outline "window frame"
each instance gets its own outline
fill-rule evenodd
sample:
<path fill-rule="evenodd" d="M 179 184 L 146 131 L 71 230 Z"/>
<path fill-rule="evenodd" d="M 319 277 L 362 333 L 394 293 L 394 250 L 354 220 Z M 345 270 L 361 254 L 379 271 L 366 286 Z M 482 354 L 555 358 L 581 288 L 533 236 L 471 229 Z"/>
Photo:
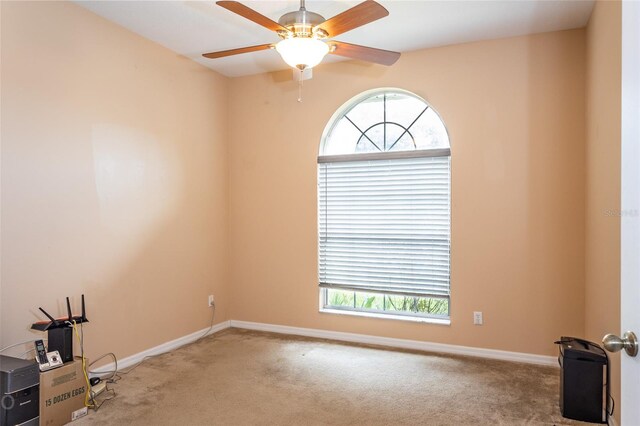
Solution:
<path fill-rule="evenodd" d="M 319 311 L 323 313 L 341 314 L 431 323 L 449 325 L 451 317 L 451 195 L 451 142 L 448 130 L 439 113 L 425 100 L 416 94 L 402 89 L 385 87 L 366 91 L 354 97 L 340 107 L 332 116 L 324 130 L 321 141 L 317 161 L 319 172 L 321 163 L 352 161 L 363 161 L 383 159 L 400 159 L 416 157 L 438 157 L 445 156 L 449 157 L 448 206 L 449 219 L 448 228 L 449 235 L 448 278 L 448 285 L 449 293 L 446 297 L 406 295 L 409 297 L 418 297 L 428 299 L 447 299 L 447 315 L 406 311 L 370 309 L 355 306 L 357 292 L 368 294 L 376 293 L 383 296 L 383 301 L 395 293 L 366 291 L 354 289 L 342 289 L 343 291 L 354 292 L 354 306 L 337 306 L 329 303 L 329 292 L 332 288 L 320 287 Z M 417 147 L 412 150 L 389 151 L 328 155 L 323 154 L 332 131 L 343 117 L 351 121 L 346 115 L 359 104 L 373 97 L 390 93 L 399 94 L 416 98 L 425 104 L 425 110 L 407 127 L 407 131 L 427 109 L 431 109 L 436 115 L 443 127 L 446 135 L 447 148 L 422 149 Z M 318 244 L 318 274 L 320 274 L 320 238 Z M 355 125 L 362 134 L 361 138 L 366 134 Z M 320 231 L 318 227 L 318 237 L 320 237 Z M 386 105 L 385 107 L 385 121 L 386 119 Z M 319 221 L 320 210 L 317 217 Z"/>

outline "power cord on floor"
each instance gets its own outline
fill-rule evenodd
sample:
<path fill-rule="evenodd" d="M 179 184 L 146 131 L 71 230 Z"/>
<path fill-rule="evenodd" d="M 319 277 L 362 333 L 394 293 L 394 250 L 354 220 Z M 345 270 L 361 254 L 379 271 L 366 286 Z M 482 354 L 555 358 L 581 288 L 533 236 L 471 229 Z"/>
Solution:
<path fill-rule="evenodd" d="M 81 350 L 81 356 L 82 370 L 85 380 L 87 388 L 85 394 L 85 398 L 84 405 L 89 408 L 96 408 L 91 394 L 91 386 L 88 374 L 87 372 L 86 361 L 84 354 L 83 339 L 83 332 L 82 335 L 78 332 L 78 328 L 75 320 L 72 320 L 73 329 L 79 342 Z M 80 323 L 81 327 L 82 329 L 82 323 Z"/>
<path fill-rule="evenodd" d="M 118 371 L 118 361 L 116 355 L 111 352 L 102 355 L 93 361 L 88 365 L 88 368 L 99 362 L 103 359 L 107 357 L 112 357 L 115 369 L 111 370 L 96 372 L 90 370 L 87 372 L 95 377 L 99 377 L 102 380 L 110 381 L 114 384 Z M 110 377 L 104 377 L 100 375 L 106 374 L 111 373 Z"/>
<path fill-rule="evenodd" d="M 86 407 L 94 409 L 96 411 L 107 401 L 113 399 L 116 395 L 115 390 L 108 388 L 107 383 L 105 383 L 105 392 L 112 393 L 110 397 L 103 400 L 98 404 L 92 391 L 91 383 L 89 378 L 86 360 L 84 353 L 84 336 L 82 323 L 80 323 L 80 332 L 78 332 L 78 327 L 75 321 L 72 321 L 72 326 L 80 345 L 81 353 L 82 370 L 87 387 L 84 404 Z M 112 354 L 115 360 L 115 355 Z"/>
<path fill-rule="evenodd" d="M 211 304 L 212 311 L 210 323 L 210 327 L 200 336 L 195 340 L 188 344 L 194 344 L 198 342 L 203 338 L 209 334 L 213 328 L 214 324 L 215 312 L 215 303 Z M 145 360 L 159 356 L 170 351 L 166 351 L 159 353 L 145 356 L 145 357 L 126 371 L 117 371 L 117 373 L 124 374 L 128 374 L 144 362 Z"/>
<path fill-rule="evenodd" d="M 115 389 L 109 387 L 109 384 L 116 384 L 121 377 L 117 373 L 117 356 L 113 353 L 107 353 L 92 361 L 87 367 L 88 373 L 100 378 L 101 380 L 105 382 L 105 389 L 104 393 L 111 396 L 104 398 L 98 403 L 97 396 L 91 395 L 93 401 L 94 407 L 94 411 L 98 411 L 102 406 L 103 404 L 117 396 Z M 107 373 L 111 373 L 108 377 L 104 377 L 90 371 L 91 366 L 107 357 L 112 357 L 115 368 L 114 370 L 100 372 L 100 374 Z"/>
<path fill-rule="evenodd" d="M 110 389 L 108 385 L 109 384 L 105 384 L 105 389 L 104 393 L 106 394 L 110 394 L 110 396 L 106 398 L 102 399 L 102 401 L 98 404 L 96 400 L 92 395 L 92 397 L 94 404 L 93 410 L 97 412 L 100 408 L 101 408 L 103 404 L 115 398 L 117 395 L 114 389 Z"/>
<path fill-rule="evenodd" d="M 109 353 L 102 355 L 88 365 L 89 367 L 108 356 L 113 357 L 114 370 L 100 371 L 94 371 L 88 370 L 89 374 L 99 377 L 104 380 L 107 380 L 107 383 L 116 383 L 123 377 L 120 375 L 124 375 L 128 374 L 139 366 L 148 359 L 153 358 L 166 353 L 170 351 L 165 351 L 159 353 L 145 356 L 138 362 L 126 370 L 119 370 L 117 358 L 115 354 Z M 214 326 L 215 313 L 216 307 L 214 302 L 211 306 L 212 310 L 210 324 L 209 328 L 195 340 L 188 344 L 195 344 L 205 337 L 212 331 Z M 111 374 L 107 379 L 101 377 L 102 374 Z"/>

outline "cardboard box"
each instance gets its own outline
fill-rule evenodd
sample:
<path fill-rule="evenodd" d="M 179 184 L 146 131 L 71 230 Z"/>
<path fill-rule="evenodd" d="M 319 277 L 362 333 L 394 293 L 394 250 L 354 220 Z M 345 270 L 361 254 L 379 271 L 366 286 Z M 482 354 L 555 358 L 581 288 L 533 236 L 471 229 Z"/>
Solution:
<path fill-rule="evenodd" d="M 85 396 L 88 389 L 82 367 L 82 359 L 76 357 L 75 361 L 64 364 L 62 367 L 40 373 L 40 426 L 62 426 L 78 418 L 78 411 L 84 409 L 85 405 Z"/>

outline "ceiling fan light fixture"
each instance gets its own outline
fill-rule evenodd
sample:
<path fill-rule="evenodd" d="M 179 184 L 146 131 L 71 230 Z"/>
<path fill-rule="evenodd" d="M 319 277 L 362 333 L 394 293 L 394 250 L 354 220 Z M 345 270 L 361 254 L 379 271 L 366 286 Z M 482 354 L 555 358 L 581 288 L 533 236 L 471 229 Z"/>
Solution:
<path fill-rule="evenodd" d="M 287 64 L 292 67 L 302 70 L 309 68 L 313 68 L 321 62 L 326 54 L 329 53 L 329 46 L 324 42 L 314 37 L 292 37 L 281 40 L 277 43 L 275 48 Z"/>

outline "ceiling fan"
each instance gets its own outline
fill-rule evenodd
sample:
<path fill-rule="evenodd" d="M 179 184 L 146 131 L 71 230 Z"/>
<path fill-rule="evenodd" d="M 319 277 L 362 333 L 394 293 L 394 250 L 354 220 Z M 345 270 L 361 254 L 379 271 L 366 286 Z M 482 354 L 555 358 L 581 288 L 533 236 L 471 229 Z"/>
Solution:
<path fill-rule="evenodd" d="M 277 22 L 238 2 L 225 0 L 215 2 L 220 6 L 277 33 L 281 40 L 277 42 L 202 54 L 207 58 L 214 59 L 239 54 L 270 49 L 275 49 L 287 64 L 301 71 L 312 68 L 320 63 L 326 54 L 330 53 L 341 56 L 389 66 L 398 60 L 400 53 L 332 40 L 336 36 L 387 16 L 389 12 L 380 4 L 372 0 L 367 0 L 327 20 L 317 13 L 306 10 L 305 0 L 301 0 L 299 10 L 284 14 Z"/>

